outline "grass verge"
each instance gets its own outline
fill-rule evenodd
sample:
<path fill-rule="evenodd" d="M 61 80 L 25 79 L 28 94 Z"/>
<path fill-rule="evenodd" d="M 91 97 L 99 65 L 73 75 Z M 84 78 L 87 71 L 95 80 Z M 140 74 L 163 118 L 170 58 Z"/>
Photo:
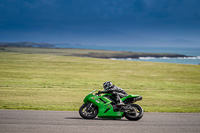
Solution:
<path fill-rule="evenodd" d="M 102 84 L 106 81 L 111 81 L 116 85 L 126 90 L 130 94 L 143 95 L 143 100 L 138 102 L 144 109 L 145 112 L 200 112 L 200 67 L 197 65 L 190 65 L 163 63 L 141 62 L 101 59 L 52 55 L 44 54 L 25 54 L 18 53 L 0 52 L 0 109 L 15 109 L 38 110 L 78 110 L 82 103 L 83 98 L 91 91 L 95 89 L 102 90 Z"/>

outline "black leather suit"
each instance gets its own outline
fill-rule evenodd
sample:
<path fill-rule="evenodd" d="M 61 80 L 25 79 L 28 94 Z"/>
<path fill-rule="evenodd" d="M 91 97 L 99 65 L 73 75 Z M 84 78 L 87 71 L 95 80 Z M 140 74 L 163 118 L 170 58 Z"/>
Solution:
<path fill-rule="evenodd" d="M 124 90 L 121 88 L 114 85 L 113 86 L 108 89 L 109 90 L 101 91 L 101 93 L 109 93 L 113 94 L 111 95 L 115 97 L 117 102 L 121 102 L 121 101 L 120 97 L 121 98 L 128 96 L 128 95 L 125 90 Z"/>

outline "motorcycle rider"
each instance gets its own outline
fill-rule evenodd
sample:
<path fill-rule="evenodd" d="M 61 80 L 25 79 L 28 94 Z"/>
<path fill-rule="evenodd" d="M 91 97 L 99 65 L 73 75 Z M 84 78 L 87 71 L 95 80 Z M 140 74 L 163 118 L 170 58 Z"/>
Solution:
<path fill-rule="evenodd" d="M 103 84 L 104 91 L 99 91 L 98 94 L 105 93 L 111 93 L 111 95 L 115 97 L 117 102 L 119 103 L 116 105 L 124 105 L 124 104 L 121 99 L 122 98 L 128 96 L 128 95 L 125 90 L 124 90 L 121 88 L 114 85 L 113 85 L 111 81 L 108 81 Z"/>

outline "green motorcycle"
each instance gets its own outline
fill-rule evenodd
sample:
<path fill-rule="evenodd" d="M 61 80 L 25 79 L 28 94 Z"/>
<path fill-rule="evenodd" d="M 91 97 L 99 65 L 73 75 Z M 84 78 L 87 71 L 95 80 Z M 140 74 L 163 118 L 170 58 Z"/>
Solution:
<path fill-rule="evenodd" d="M 142 96 L 136 95 L 129 95 L 125 97 L 121 98 L 125 105 L 117 105 L 115 101 L 116 101 L 114 97 L 109 93 L 107 93 L 103 95 L 101 95 L 97 93 L 96 94 L 94 93 L 98 90 L 94 90 L 85 97 L 83 101 L 85 103 L 80 107 L 79 112 L 79 113 L 82 118 L 89 119 L 94 119 L 98 114 L 98 117 L 103 118 L 120 118 L 125 117 L 129 120 L 133 120 L 135 121 L 141 119 L 143 116 L 143 111 L 142 107 L 136 104 L 132 104 L 135 103 L 137 101 L 142 100 Z"/>

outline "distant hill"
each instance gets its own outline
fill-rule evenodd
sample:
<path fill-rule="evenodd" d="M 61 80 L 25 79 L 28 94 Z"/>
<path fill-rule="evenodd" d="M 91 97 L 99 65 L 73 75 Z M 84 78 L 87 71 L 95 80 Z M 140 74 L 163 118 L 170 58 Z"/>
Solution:
<path fill-rule="evenodd" d="M 0 46 L 0 52 L 13 52 L 17 53 L 34 54 L 47 54 L 65 56 L 73 56 L 84 57 L 103 58 L 136 58 L 136 59 L 140 57 L 187 57 L 187 56 L 179 54 L 160 53 L 140 53 L 136 52 L 118 51 L 113 51 L 101 50 L 83 49 L 64 48 L 51 48 L 55 46 L 53 45 L 48 44 L 40 43 L 42 44 L 30 43 L 26 43 L 17 45 L 12 43 L 9 43 L 9 45 L 4 45 Z M 7 47 L 2 47 L 5 46 Z"/>
<path fill-rule="evenodd" d="M 0 42 L 0 46 L 2 46 L 7 47 L 5 46 L 10 47 L 30 47 L 45 48 L 55 48 L 55 44 L 43 43 L 28 42 Z"/>

